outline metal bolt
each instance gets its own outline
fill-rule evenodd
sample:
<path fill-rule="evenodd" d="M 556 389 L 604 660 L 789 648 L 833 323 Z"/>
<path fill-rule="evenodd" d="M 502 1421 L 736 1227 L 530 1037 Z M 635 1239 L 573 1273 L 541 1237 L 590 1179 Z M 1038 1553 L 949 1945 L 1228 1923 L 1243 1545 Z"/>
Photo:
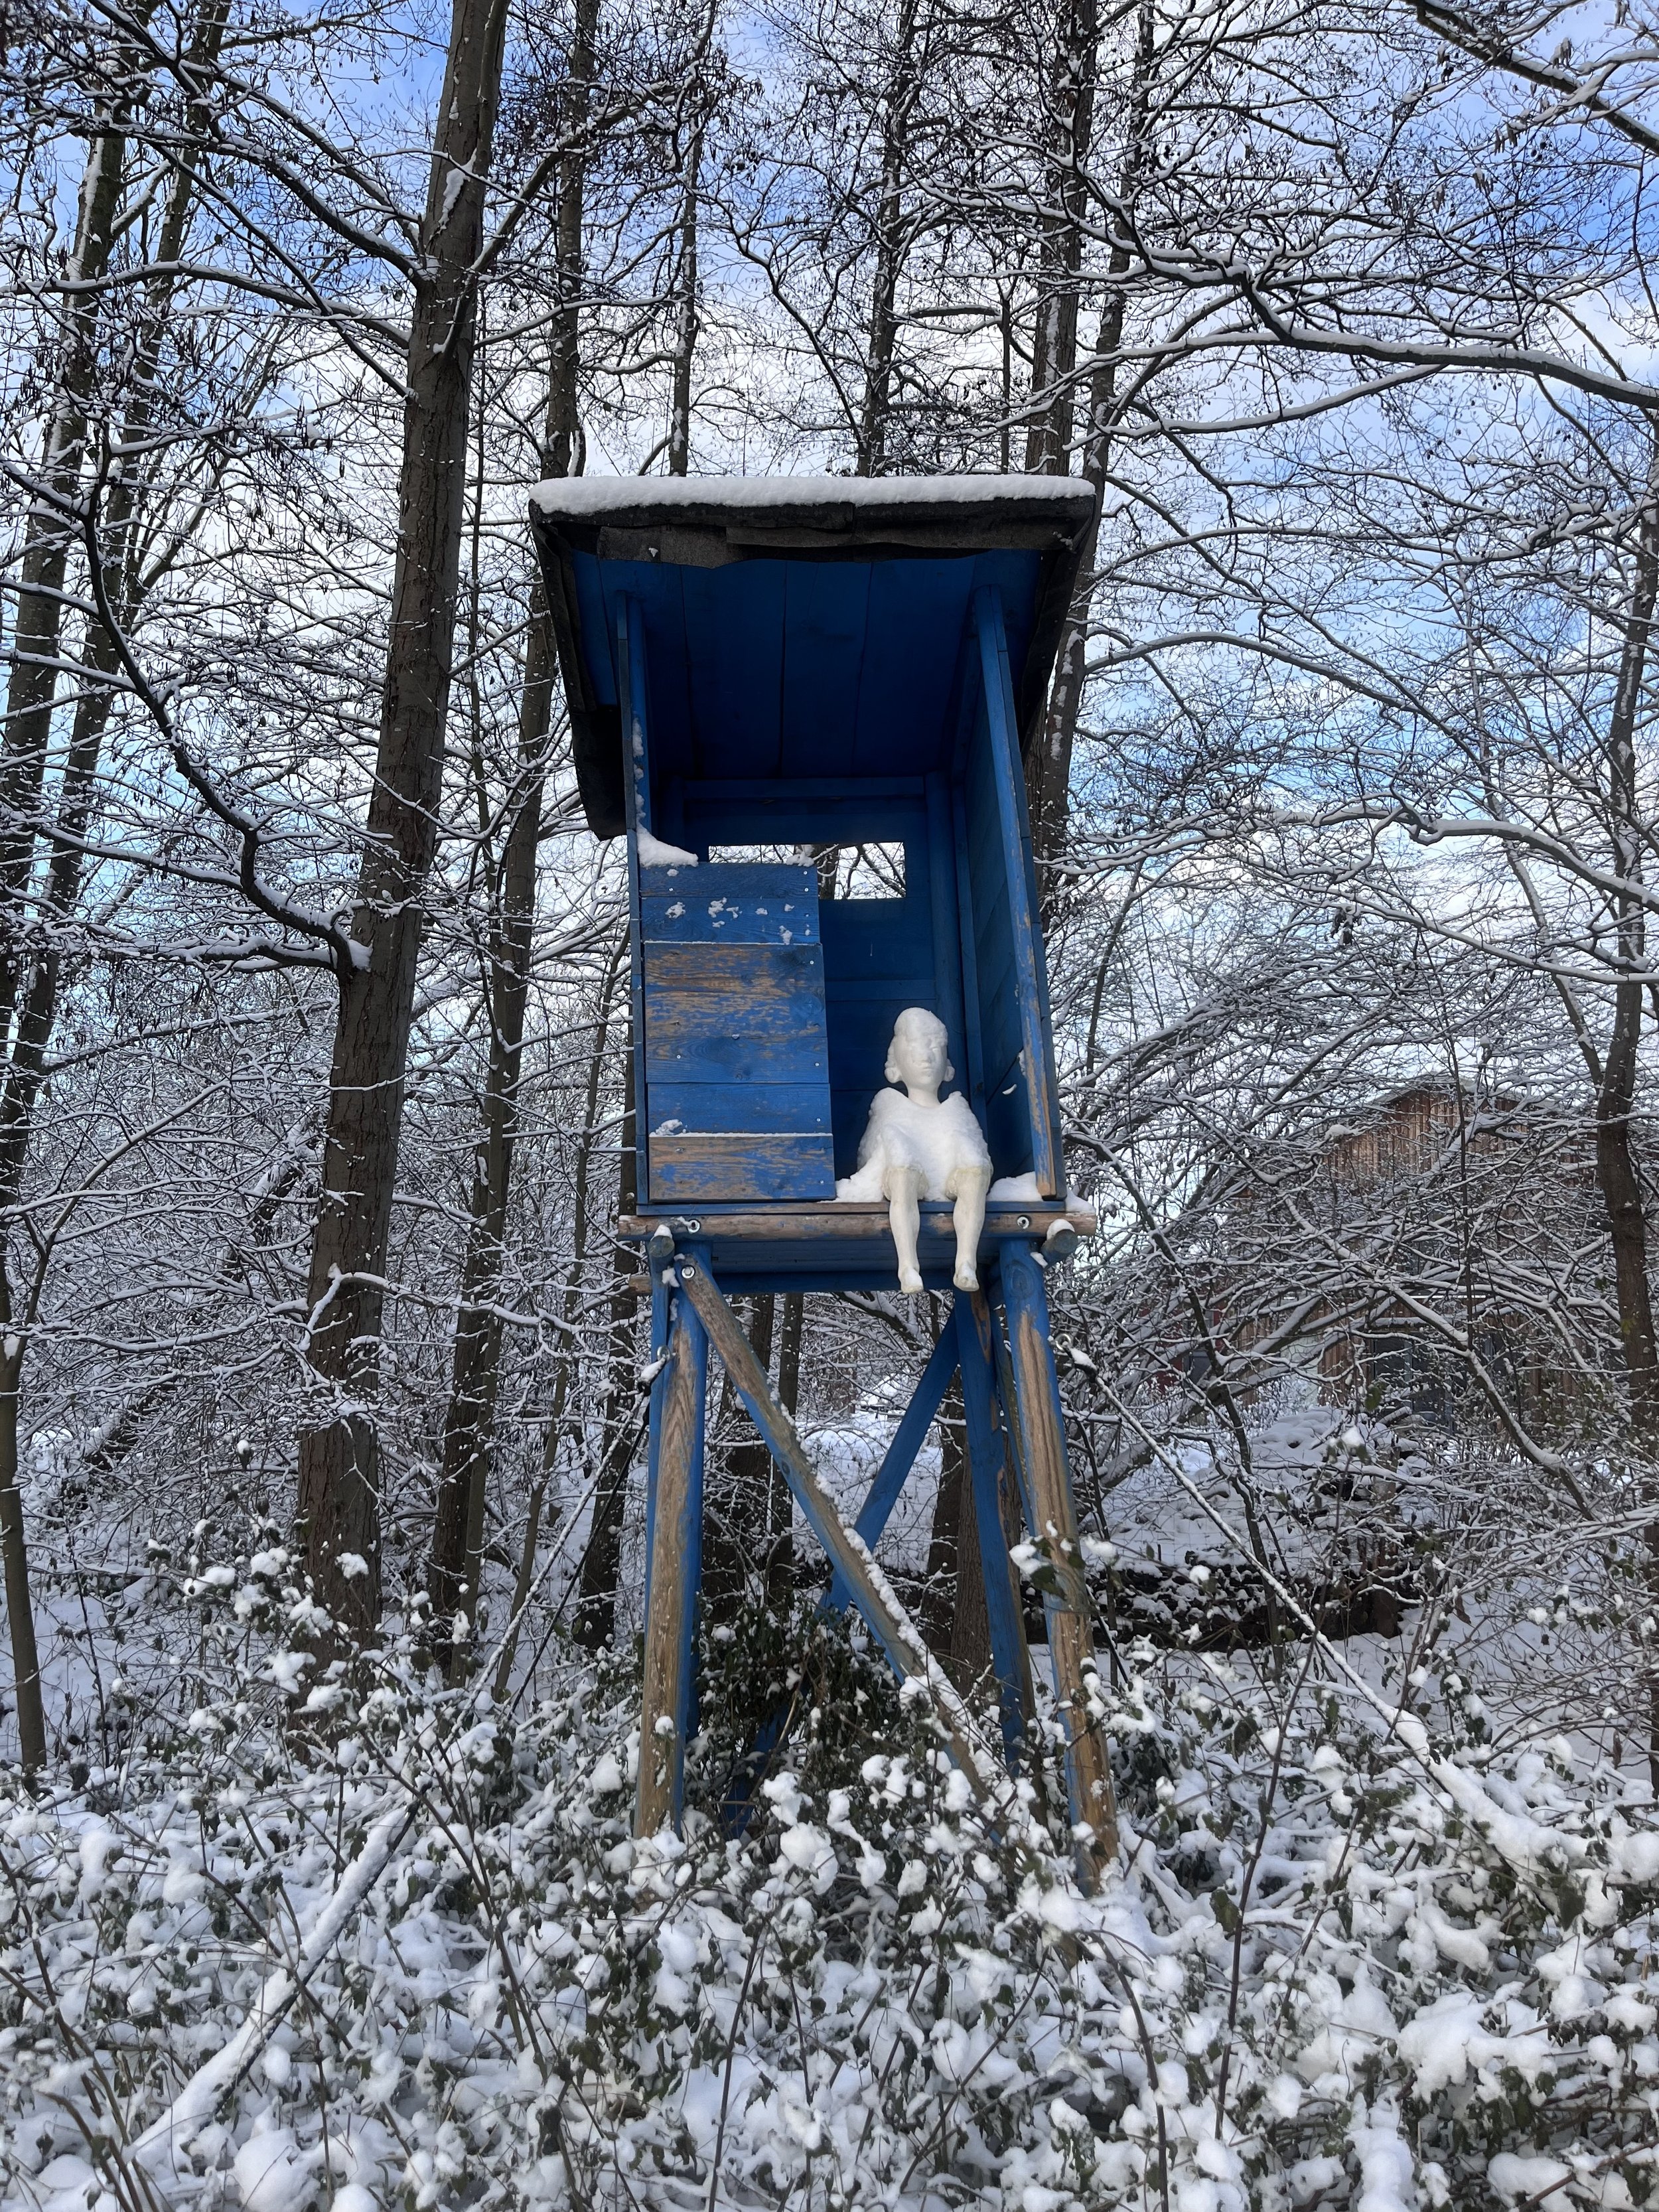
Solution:
<path fill-rule="evenodd" d="M 1030 1217 L 1025 1213 L 1018 1217 L 1017 1226 L 1022 1231 L 1030 1229 L 1031 1225 Z"/>

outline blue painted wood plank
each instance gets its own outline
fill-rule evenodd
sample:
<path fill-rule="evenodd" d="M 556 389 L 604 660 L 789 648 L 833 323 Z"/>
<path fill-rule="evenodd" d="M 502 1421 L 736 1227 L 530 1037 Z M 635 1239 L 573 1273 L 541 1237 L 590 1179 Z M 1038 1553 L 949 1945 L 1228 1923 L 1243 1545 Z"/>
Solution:
<path fill-rule="evenodd" d="M 706 1034 L 695 1030 L 678 1030 L 662 1039 L 654 1038 L 647 1024 L 646 1054 L 647 1082 L 652 1085 L 660 1079 L 717 1084 L 743 1083 L 828 1084 L 828 1057 L 821 1033 L 781 1037 Z"/>
<path fill-rule="evenodd" d="M 627 657 L 626 689 L 622 723 L 624 753 L 624 775 L 632 790 L 632 827 L 636 830 L 651 831 L 654 821 L 648 735 L 651 720 L 651 698 L 646 647 L 645 614 L 636 600 L 627 602 L 624 634 Z"/>
<path fill-rule="evenodd" d="M 1036 896 L 1010 664 L 1000 600 L 994 590 L 981 589 L 974 600 L 1014 944 L 1020 1025 L 1030 1099 L 1034 1172 L 1042 1192 L 1053 1195 L 1063 1190 L 1057 1085 L 1049 1023 L 1046 961 L 1037 917 Z"/>
<path fill-rule="evenodd" d="M 817 896 L 768 895 L 747 898 L 684 883 L 690 871 L 678 871 L 682 883 L 659 891 L 654 880 L 663 872 L 646 871 L 642 915 L 646 942 L 698 944 L 733 943 L 792 945 L 819 942 Z"/>
<path fill-rule="evenodd" d="M 669 872 L 674 879 L 672 891 L 659 882 L 656 871 L 647 871 L 646 886 L 647 896 L 685 896 L 688 891 L 704 890 L 704 904 L 715 895 L 744 899 L 772 896 L 817 899 L 817 876 L 811 864 L 767 860 L 699 862 L 695 868 L 672 864 Z M 789 840 L 755 841 L 784 842 Z"/>
<path fill-rule="evenodd" d="M 690 867 L 684 866 L 644 870 L 641 883 L 643 926 L 647 940 L 688 944 L 773 944 L 784 946 L 816 944 L 820 938 L 816 874 L 810 867 L 783 864 L 723 863 Z"/>
<path fill-rule="evenodd" d="M 855 1534 L 873 1551 L 878 1544 L 946 1393 L 957 1363 L 954 1313 L 947 1320 L 891 1441 L 854 1524 Z M 841 1611 L 851 1601 L 851 1591 L 840 1574 L 835 1576 L 826 1605 Z"/>
<path fill-rule="evenodd" d="M 684 613 L 678 571 L 647 562 L 606 560 L 602 566 L 603 589 L 613 629 L 623 600 L 629 600 L 641 610 L 647 661 L 652 672 L 652 710 L 654 772 L 659 782 L 690 766 L 690 732 L 687 703 Z"/>
<path fill-rule="evenodd" d="M 838 983 L 855 978 L 908 980 L 918 975 L 932 979 L 931 919 L 926 901 L 908 896 L 903 901 L 830 901 L 820 906 L 819 924 L 822 939 Z"/>
<path fill-rule="evenodd" d="M 702 776 L 776 775 L 781 770 L 780 707 L 783 661 L 786 567 L 778 561 L 750 560 L 717 569 L 682 569 L 689 684 L 694 736 L 692 772 Z"/>
<path fill-rule="evenodd" d="M 672 1053 L 675 1042 L 696 1042 L 709 1036 L 757 1042 L 799 1037 L 820 1044 L 825 1033 L 823 990 L 815 979 L 795 981 L 756 974 L 749 985 L 716 981 L 703 988 L 658 981 L 647 963 L 644 975 L 647 1038 L 653 1060 Z"/>
<path fill-rule="evenodd" d="M 582 631 L 583 656 L 597 699 L 608 705 L 617 703 L 618 696 L 617 665 L 611 649 L 616 633 L 614 615 L 607 606 L 599 562 L 588 555 L 578 554 L 573 562 L 579 615 Z"/>
<path fill-rule="evenodd" d="M 661 1131 L 667 1121 L 677 1121 L 683 1131 L 750 1131 L 758 1133 L 828 1132 L 830 1127 L 830 1101 L 823 1084 L 742 1083 L 738 1084 L 690 1083 L 664 1076 L 653 1083 L 651 1093 L 653 1131 Z"/>
<path fill-rule="evenodd" d="M 713 1200 L 827 1200 L 834 1195 L 834 1164 L 831 1141 L 827 1133 L 757 1134 L 752 1131 L 726 1134 L 708 1132 L 686 1135 L 653 1135 L 649 1140 L 650 1183 L 653 1202 L 693 1206 Z"/>
<path fill-rule="evenodd" d="M 636 1190 L 646 1187 L 643 1131 L 648 1127 L 648 1091 L 646 1068 L 644 1017 L 640 952 L 642 942 L 641 876 L 637 851 L 637 789 L 631 776 L 623 777 L 630 946 L 629 1081 L 633 1110 L 634 1178 Z M 644 703 L 631 698 L 630 603 L 624 600 L 617 610 L 615 667 L 622 673 L 619 691 L 620 723 L 625 730 L 644 720 Z"/>
<path fill-rule="evenodd" d="M 951 794 L 951 820 L 958 918 L 957 947 L 961 959 L 966 1064 L 962 1072 L 966 1094 L 984 1124 L 984 1086 L 981 1009 L 977 975 L 977 960 L 975 937 L 975 891 L 967 856 L 965 793 L 961 782 L 953 782 Z"/>
<path fill-rule="evenodd" d="M 890 774 L 899 763 L 922 774 L 948 765 L 951 734 L 945 718 L 952 687 L 952 677 L 975 575 L 975 563 L 966 560 L 937 559 L 881 563 L 873 579 L 863 653 L 864 679 L 850 763 L 855 773 Z"/>
<path fill-rule="evenodd" d="M 823 992 L 824 957 L 822 947 L 813 945 L 782 946 L 767 944 L 656 942 L 646 941 L 642 964 L 647 990 L 656 994 L 743 993 L 757 1002 L 804 994 L 821 1006 Z"/>
<path fill-rule="evenodd" d="M 957 1087 L 971 1097 L 971 1079 L 966 1043 L 949 779 L 941 772 L 929 779 L 927 793 L 927 836 L 925 846 L 925 882 L 918 886 L 918 895 L 926 897 L 933 957 L 933 1009 L 945 1024 Z"/>
<path fill-rule="evenodd" d="M 1012 1474 L 1006 1462 L 1004 1438 L 996 1419 L 991 1315 L 983 1293 L 952 1301 L 960 1357 L 971 1496 L 985 1594 L 989 1638 L 999 1686 L 999 1705 L 1005 1750 L 1011 1769 L 1016 1767 L 1031 1703 L 1029 1659 L 1025 1649 L 1018 1592 L 1004 1528 L 1002 1504 L 1005 1488 L 1012 1495 Z"/>
<path fill-rule="evenodd" d="M 907 801 L 918 805 L 925 799 L 925 777 L 843 773 L 838 775 L 789 779 L 701 776 L 688 779 L 684 787 L 687 823 L 702 825 L 705 840 L 714 842 L 827 842 L 839 838 L 878 837 Z"/>
<path fill-rule="evenodd" d="M 848 763 L 849 735 L 857 725 L 872 582 L 871 563 L 837 562 L 815 564 L 788 563 L 787 574 L 781 702 L 781 775 L 790 779 L 833 774 Z"/>

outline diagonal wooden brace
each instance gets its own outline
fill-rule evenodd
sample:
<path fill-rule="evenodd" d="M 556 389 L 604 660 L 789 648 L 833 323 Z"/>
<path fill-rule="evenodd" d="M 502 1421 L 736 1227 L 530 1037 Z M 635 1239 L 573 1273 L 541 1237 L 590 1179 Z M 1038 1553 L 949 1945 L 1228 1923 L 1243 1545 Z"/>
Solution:
<path fill-rule="evenodd" d="M 966 1705 L 933 1657 L 864 1541 L 843 1522 L 835 1502 L 801 1444 L 793 1420 L 777 1400 L 741 1326 L 715 1283 L 704 1249 L 694 1247 L 677 1261 L 677 1277 L 743 1402 L 818 1540 L 900 1679 L 921 1684 L 956 1760 L 979 1798 L 1006 1836 L 1024 1837 L 1030 1819 L 995 1753 L 988 1746 Z"/>

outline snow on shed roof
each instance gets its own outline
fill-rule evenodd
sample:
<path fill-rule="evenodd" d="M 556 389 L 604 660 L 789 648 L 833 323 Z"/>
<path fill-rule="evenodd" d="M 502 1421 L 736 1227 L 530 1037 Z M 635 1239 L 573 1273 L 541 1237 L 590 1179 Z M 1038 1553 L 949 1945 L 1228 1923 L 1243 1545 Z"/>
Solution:
<path fill-rule="evenodd" d="M 611 522 L 658 516 L 688 517 L 688 511 L 740 514 L 744 512 L 803 516 L 824 509 L 857 510 L 860 520 L 966 507 L 999 508 L 1012 519 L 1063 517 L 1074 526 L 1093 507 L 1093 489 L 1081 479 L 1047 476 L 962 474 L 949 477 L 866 478 L 811 475 L 696 477 L 579 477 L 549 480 L 533 487 L 532 503 L 548 517 Z"/>

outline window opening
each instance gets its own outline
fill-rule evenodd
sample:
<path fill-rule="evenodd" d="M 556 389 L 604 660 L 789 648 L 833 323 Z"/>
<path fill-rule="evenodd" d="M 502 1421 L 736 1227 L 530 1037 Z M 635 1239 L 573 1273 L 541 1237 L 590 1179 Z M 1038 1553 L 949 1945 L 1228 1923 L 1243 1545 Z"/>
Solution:
<path fill-rule="evenodd" d="M 820 896 L 842 901 L 902 901 L 906 891 L 905 848 L 902 842 L 871 842 L 817 848 Z"/>
<path fill-rule="evenodd" d="M 710 863 L 782 863 L 816 866 L 821 898 L 842 901 L 902 901 L 906 893 L 905 847 L 902 842 L 865 842 L 850 844 L 717 843 L 708 848 Z"/>

